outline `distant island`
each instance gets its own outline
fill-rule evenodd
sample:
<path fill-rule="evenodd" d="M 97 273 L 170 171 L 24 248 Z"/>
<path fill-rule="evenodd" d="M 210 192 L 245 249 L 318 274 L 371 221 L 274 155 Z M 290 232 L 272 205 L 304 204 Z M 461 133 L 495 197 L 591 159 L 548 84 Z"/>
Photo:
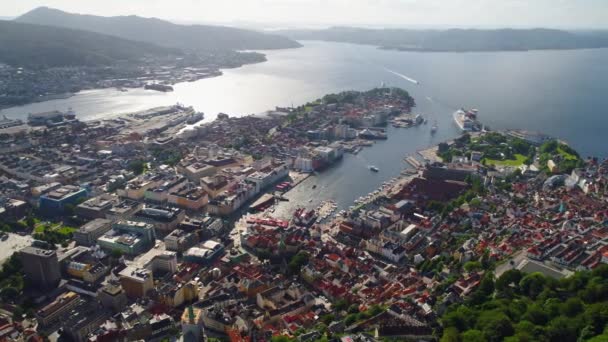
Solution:
<path fill-rule="evenodd" d="M 582 49 L 608 47 L 608 31 L 580 32 L 574 32 L 552 29 L 495 29 L 491 30 L 471 29 L 425 30 L 399 29 L 371 29 L 348 27 L 333 27 L 328 29 L 318 30 L 287 30 L 278 32 L 296 40 L 315 40 L 373 45 L 385 49 L 408 51 L 451 52 L 498 51 L 506 51 Z"/>

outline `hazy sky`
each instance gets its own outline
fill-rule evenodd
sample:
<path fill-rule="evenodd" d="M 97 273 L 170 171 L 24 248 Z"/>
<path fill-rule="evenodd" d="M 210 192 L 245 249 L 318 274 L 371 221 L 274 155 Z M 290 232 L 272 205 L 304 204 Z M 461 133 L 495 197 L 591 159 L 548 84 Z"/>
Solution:
<path fill-rule="evenodd" d="M 479 26 L 508 27 L 608 28 L 608 0 L 48 0 L 44 1 L 32 0 L 0 0 L 0 16 L 17 16 L 39 6 L 48 6 L 72 12 L 102 15 L 120 15 L 135 14 L 143 16 L 195 22 L 238 23 L 249 22 L 276 25 L 359 25 L 412 26 L 447 26 L 474 27 Z"/>

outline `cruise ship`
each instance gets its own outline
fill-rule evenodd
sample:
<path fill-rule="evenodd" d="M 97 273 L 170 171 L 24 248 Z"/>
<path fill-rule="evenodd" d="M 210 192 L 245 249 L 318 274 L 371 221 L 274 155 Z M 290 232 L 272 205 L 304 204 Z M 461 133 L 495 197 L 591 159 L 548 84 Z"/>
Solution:
<path fill-rule="evenodd" d="M 467 110 L 461 109 L 453 113 L 454 120 L 460 129 L 464 131 L 475 131 L 479 130 L 479 124 L 477 121 L 478 110 L 476 109 Z"/>

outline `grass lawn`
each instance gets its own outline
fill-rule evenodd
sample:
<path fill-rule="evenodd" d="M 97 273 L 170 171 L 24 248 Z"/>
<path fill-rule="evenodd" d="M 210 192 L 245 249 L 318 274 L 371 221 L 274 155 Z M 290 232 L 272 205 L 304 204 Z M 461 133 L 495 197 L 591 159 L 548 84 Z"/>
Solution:
<path fill-rule="evenodd" d="M 57 229 L 57 233 L 58 232 L 63 235 L 67 235 L 76 231 L 77 229 L 72 227 L 66 226 L 62 226 L 61 228 Z"/>
<path fill-rule="evenodd" d="M 35 227 L 34 232 L 37 233 L 42 233 L 46 231 L 55 231 L 62 235 L 67 235 L 76 231 L 78 229 L 71 227 L 67 226 L 63 226 L 59 224 L 50 225 L 44 224 L 39 224 Z"/>
<path fill-rule="evenodd" d="M 563 150 L 561 146 L 559 146 L 557 150 L 558 153 L 566 160 L 577 160 L 578 158 L 574 155 L 567 152 Z"/>
<path fill-rule="evenodd" d="M 38 233 L 42 233 L 43 232 L 47 229 L 47 225 L 45 224 L 37 223 L 34 229 L 34 232 Z M 48 226 L 51 227 L 53 226 Z"/>
<path fill-rule="evenodd" d="M 505 166 L 510 166 L 517 167 L 523 165 L 527 157 L 523 155 L 519 154 L 515 154 L 515 159 L 499 160 L 484 158 L 486 165 Z"/>

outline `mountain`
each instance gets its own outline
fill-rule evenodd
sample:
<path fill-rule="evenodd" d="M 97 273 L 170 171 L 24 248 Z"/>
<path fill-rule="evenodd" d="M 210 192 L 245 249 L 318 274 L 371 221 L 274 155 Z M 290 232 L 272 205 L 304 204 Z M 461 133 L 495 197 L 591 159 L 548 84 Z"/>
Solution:
<path fill-rule="evenodd" d="M 305 40 L 319 40 L 374 45 L 389 49 L 416 51 L 508 51 L 551 49 L 572 49 L 608 47 L 608 32 L 573 32 L 551 29 L 503 29 L 489 30 L 467 29 L 430 30 L 390 29 L 369 29 L 346 27 L 334 27 L 329 29 L 319 30 L 293 30 L 281 31 L 279 32 L 294 39 Z"/>
<path fill-rule="evenodd" d="M 163 57 L 176 54 L 182 54 L 179 50 L 162 47 L 143 42 L 137 42 L 97 33 L 63 28 L 29 24 L 10 21 L 0 21 L 0 62 L 11 65 L 37 68 L 63 66 L 88 66 L 111 65 L 124 61 L 134 61 L 146 57 Z"/>
<path fill-rule="evenodd" d="M 180 25 L 159 19 L 134 16 L 127 16 L 107 17 L 69 13 L 45 7 L 39 7 L 15 19 L 17 22 L 63 27 L 90 31 L 115 36 L 126 39 L 146 42 L 172 48 L 201 51 L 228 50 L 252 50 L 290 48 L 300 47 L 300 44 L 285 37 L 248 30 L 221 26 L 193 25 Z"/>

